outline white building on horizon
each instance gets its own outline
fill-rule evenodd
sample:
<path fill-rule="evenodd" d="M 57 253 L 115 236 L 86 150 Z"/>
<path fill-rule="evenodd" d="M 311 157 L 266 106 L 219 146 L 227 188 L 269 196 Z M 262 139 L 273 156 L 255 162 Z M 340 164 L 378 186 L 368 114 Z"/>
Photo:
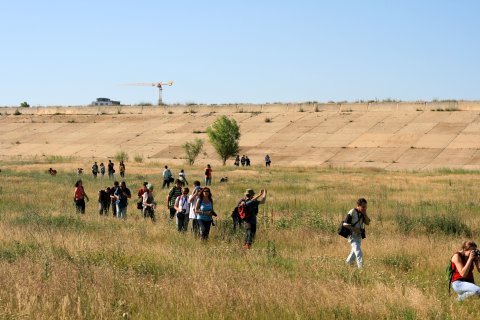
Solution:
<path fill-rule="evenodd" d="M 115 101 L 108 98 L 97 98 L 95 102 L 94 100 L 91 104 L 93 106 L 105 106 L 120 105 L 120 101 Z"/>

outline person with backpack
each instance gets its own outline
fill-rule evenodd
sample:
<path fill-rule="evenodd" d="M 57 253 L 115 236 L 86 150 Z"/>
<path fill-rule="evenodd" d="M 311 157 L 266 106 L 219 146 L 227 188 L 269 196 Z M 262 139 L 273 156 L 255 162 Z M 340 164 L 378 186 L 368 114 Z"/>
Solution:
<path fill-rule="evenodd" d="M 209 163 L 208 165 L 207 163 L 207 167 L 205 169 L 205 186 L 211 185 L 212 181 L 212 169 Z"/>
<path fill-rule="evenodd" d="M 190 208 L 189 195 L 188 197 L 189 191 L 189 187 L 183 187 L 181 196 L 177 197 L 174 207 L 176 211 L 176 217 L 177 231 L 182 232 L 186 232 L 188 228 L 189 214 Z"/>
<path fill-rule="evenodd" d="M 358 269 L 363 269 L 363 254 L 361 248 L 361 242 L 364 237 L 365 239 L 365 231 L 364 226 L 370 224 L 370 219 L 367 214 L 367 199 L 361 198 L 356 201 L 357 206 L 349 211 L 344 219 L 343 226 L 350 230 L 350 235 L 348 235 L 347 240 L 351 245 L 351 250 L 346 260 L 346 265 L 351 265 L 356 260 Z"/>
<path fill-rule="evenodd" d="M 457 301 L 462 301 L 467 298 L 473 296 L 480 296 L 480 287 L 474 284 L 474 279 L 473 272 L 475 268 L 480 273 L 480 261 L 479 257 L 480 253 L 475 242 L 471 241 L 464 241 L 461 251 L 454 253 L 451 259 L 451 264 L 450 268 L 451 272 L 451 284 L 453 289 L 458 295 Z"/>
<path fill-rule="evenodd" d="M 150 183 L 144 181 L 142 187 L 138 190 L 137 194 L 138 198 L 137 203 L 137 209 L 141 211 L 142 214 L 144 210 L 142 209 L 144 208 L 143 203 L 143 194 L 148 191 L 147 185 Z"/>
<path fill-rule="evenodd" d="M 239 218 L 245 222 L 245 229 L 246 229 L 244 245 L 243 248 L 250 249 L 255 238 L 256 233 L 256 229 L 258 209 L 259 204 L 264 204 L 266 200 L 267 190 L 262 189 L 259 195 L 255 196 L 255 192 L 251 189 L 247 189 L 245 193 L 245 198 L 241 200 L 238 206 L 238 210 Z M 257 199 L 262 198 L 261 201 Z"/>
<path fill-rule="evenodd" d="M 171 181 L 172 175 L 171 171 L 166 164 L 163 171 L 163 180 L 162 189 L 166 188 L 165 187 L 169 188 Z"/>
<path fill-rule="evenodd" d="M 170 190 L 168 195 L 167 198 L 167 207 L 169 211 L 170 220 L 174 218 L 176 213 L 175 206 L 175 202 L 177 198 L 178 197 L 182 195 L 182 183 L 179 179 L 175 179 L 175 186 Z"/>

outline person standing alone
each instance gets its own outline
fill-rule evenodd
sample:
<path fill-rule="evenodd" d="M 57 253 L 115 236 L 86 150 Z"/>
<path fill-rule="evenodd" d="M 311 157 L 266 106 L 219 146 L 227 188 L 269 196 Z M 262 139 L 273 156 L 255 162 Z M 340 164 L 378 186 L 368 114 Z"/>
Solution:
<path fill-rule="evenodd" d="M 167 167 L 169 166 L 165 165 L 163 173 L 163 180 L 162 189 L 166 188 L 165 187 L 169 188 L 171 181 L 172 175 L 171 170 Z"/>
<path fill-rule="evenodd" d="M 205 186 L 211 185 L 212 181 L 212 169 L 210 165 L 211 164 L 207 164 L 207 167 L 205 169 Z"/>
<path fill-rule="evenodd" d="M 351 231 L 351 234 L 347 237 L 347 241 L 351 244 L 351 250 L 346 260 L 346 264 L 350 265 L 356 260 L 358 269 L 363 269 L 363 254 L 361 248 L 361 242 L 364 237 L 365 239 L 365 231 L 364 226 L 370 224 L 370 219 L 367 214 L 367 200 L 363 198 L 357 199 L 357 206 L 349 211 L 344 221 L 343 225 Z"/>

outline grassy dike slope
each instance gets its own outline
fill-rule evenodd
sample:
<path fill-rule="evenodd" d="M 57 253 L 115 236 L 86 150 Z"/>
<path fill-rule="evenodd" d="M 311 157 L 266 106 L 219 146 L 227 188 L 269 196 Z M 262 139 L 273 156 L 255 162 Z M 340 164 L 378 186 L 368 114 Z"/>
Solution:
<path fill-rule="evenodd" d="M 95 193 L 108 182 L 104 179 L 84 176 L 85 189 L 91 198 L 84 216 L 74 215 L 71 199 L 76 174 L 61 171 L 55 178 L 30 166 L 29 171 L 5 169 L 0 177 L 0 318 L 71 319 L 369 319 L 470 319 L 480 317 L 480 301 L 475 299 L 460 304 L 448 292 L 443 270 L 452 253 L 464 239 L 477 236 L 480 229 L 478 183 L 479 171 L 446 170 L 411 172 L 386 171 L 381 169 L 275 168 L 267 170 L 259 166 L 248 169 L 219 168 L 215 172 L 218 176 L 229 175 L 230 181 L 226 184 L 214 183 L 212 188 L 218 219 L 208 242 L 203 243 L 189 234 L 178 234 L 161 205 L 157 225 L 142 220 L 132 200 L 127 221 L 118 221 L 110 217 L 100 217 L 96 211 Z M 366 267 L 362 272 L 343 264 L 350 246 L 335 233 L 336 225 L 358 196 L 367 197 L 372 221 L 363 244 Z M 241 250 L 243 234 L 233 234 L 228 216 L 232 207 L 247 187 L 269 189 L 267 203 L 260 209 L 257 239 L 252 250 Z M 157 201 L 164 203 L 167 191 L 159 189 L 160 173 L 151 173 L 148 163 L 136 167 L 139 174 L 127 174 L 127 183 L 134 193 L 144 179 L 154 182 Z M 187 170 L 191 181 L 203 175 L 199 166 Z"/>

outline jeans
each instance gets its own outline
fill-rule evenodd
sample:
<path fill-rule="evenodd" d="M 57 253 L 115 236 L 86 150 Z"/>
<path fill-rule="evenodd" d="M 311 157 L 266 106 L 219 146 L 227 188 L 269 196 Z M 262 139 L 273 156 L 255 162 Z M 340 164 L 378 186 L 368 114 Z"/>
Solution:
<path fill-rule="evenodd" d="M 459 280 L 452 282 L 452 288 L 458 295 L 457 301 L 462 301 L 467 298 L 475 295 L 480 296 L 480 287 L 472 283 Z"/>
<path fill-rule="evenodd" d="M 202 239 L 204 240 L 208 239 L 209 234 L 212 221 L 200 220 L 199 218 L 197 221 L 198 225 L 199 233 Z"/>
<path fill-rule="evenodd" d="M 121 206 L 117 204 L 116 207 L 117 214 L 117 218 L 119 218 L 126 219 L 127 215 L 127 210 L 128 206 L 121 207 Z"/>
<path fill-rule="evenodd" d="M 346 264 L 351 264 L 356 260 L 359 269 L 363 268 L 363 254 L 361 250 L 361 236 L 359 235 L 348 236 L 348 241 L 351 245 L 351 250 L 349 255 L 346 260 Z"/>
<path fill-rule="evenodd" d="M 187 231 L 188 229 L 188 220 L 189 222 L 188 216 L 184 213 L 177 213 L 176 218 L 177 231 L 181 232 L 183 231 Z M 182 217 L 183 214 L 183 219 Z M 180 218 L 179 216 L 180 214 Z"/>
<path fill-rule="evenodd" d="M 205 186 L 211 185 L 212 180 L 211 176 L 210 178 L 206 177 L 205 180 Z"/>
<path fill-rule="evenodd" d="M 85 200 L 83 199 L 77 199 L 79 200 L 75 200 L 76 213 L 80 213 L 85 214 Z"/>

